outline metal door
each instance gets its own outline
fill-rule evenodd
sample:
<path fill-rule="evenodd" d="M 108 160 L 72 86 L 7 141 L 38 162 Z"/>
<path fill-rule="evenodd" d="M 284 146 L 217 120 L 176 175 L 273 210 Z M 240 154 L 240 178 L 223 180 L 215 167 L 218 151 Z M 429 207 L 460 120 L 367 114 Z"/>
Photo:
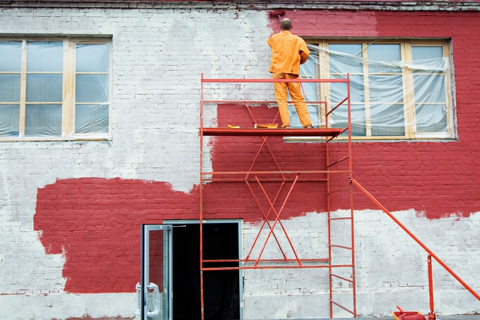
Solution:
<path fill-rule="evenodd" d="M 170 244 L 170 233 L 172 229 L 172 225 L 155 225 L 143 224 L 141 228 L 141 279 L 137 286 L 137 292 L 138 306 L 136 314 L 142 320 L 167 320 L 171 319 L 171 312 L 169 306 L 169 270 L 171 262 L 168 255 Z"/>

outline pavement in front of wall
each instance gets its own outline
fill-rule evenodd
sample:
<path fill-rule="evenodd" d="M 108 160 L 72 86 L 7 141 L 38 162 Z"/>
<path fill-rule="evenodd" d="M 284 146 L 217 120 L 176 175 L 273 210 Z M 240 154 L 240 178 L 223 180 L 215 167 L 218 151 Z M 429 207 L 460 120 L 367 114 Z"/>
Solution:
<path fill-rule="evenodd" d="M 480 315 L 459 315 L 457 316 L 438 316 L 437 315 L 436 320 L 480 320 Z M 357 317 L 356 320 L 394 320 L 393 316 L 391 317 L 377 317 L 379 318 L 371 317 Z M 331 320 L 351 320 L 355 318 L 353 318 L 334 318 Z M 312 320 L 325 320 L 330 318 L 319 318 L 317 319 L 309 319 Z M 304 319 L 288 319 L 291 320 L 306 320 Z M 428 320 L 428 315 L 426 317 Z M 273 320 L 275 319 L 270 319 Z"/>
<path fill-rule="evenodd" d="M 480 315 L 467 315 L 447 316 L 438 316 L 437 314 L 436 320 L 480 320 Z M 391 317 L 383 317 L 379 318 L 369 317 L 359 317 L 355 319 L 359 320 L 394 320 L 393 316 Z M 428 315 L 423 314 L 427 320 L 428 320 Z M 347 320 L 347 318 L 343 318 L 345 319 L 333 319 L 336 320 Z M 352 318 L 348 319 L 351 320 Z"/>

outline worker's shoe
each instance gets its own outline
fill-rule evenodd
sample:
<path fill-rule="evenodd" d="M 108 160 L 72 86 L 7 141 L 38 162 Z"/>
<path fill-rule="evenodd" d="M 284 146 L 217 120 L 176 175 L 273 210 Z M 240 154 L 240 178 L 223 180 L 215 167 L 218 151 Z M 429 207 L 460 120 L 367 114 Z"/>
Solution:
<path fill-rule="evenodd" d="M 304 127 L 306 129 L 311 129 L 314 127 L 311 125 Z"/>

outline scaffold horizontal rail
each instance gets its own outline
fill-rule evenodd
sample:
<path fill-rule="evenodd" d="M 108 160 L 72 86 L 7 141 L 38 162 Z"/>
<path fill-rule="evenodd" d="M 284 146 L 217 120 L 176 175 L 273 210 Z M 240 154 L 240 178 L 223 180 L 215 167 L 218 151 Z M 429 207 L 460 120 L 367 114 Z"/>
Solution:
<path fill-rule="evenodd" d="M 303 136 L 307 137 L 314 136 L 322 136 L 335 137 L 341 134 L 343 128 L 320 128 L 304 129 L 280 128 L 276 129 L 262 128 L 204 128 L 201 132 L 205 136 L 292 136 L 299 137 Z"/>
<path fill-rule="evenodd" d="M 252 178 L 246 178 L 248 179 L 242 178 L 219 178 L 211 179 L 207 178 L 202 180 L 205 182 L 223 182 L 227 183 L 234 182 L 244 182 L 246 181 L 252 182 L 256 181 Z M 279 179 L 272 178 L 268 179 L 262 178 L 262 182 L 292 182 L 296 179 L 288 178 L 277 178 Z M 327 179 L 298 179 L 297 182 L 326 182 L 329 180 Z"/>
<path fill-rule="evenodd" d="M 324 265 L 295 265 L 281 266 L 277 265 L 271 266 L 259 266 L 261 265 L 253 266 L 249 266 L 227 267 L 202 267 L 201 270 L 204 271 L 215 271 L 238 270 L 243 270 L 266 269 L 310 269 L 333 268 L 351 268 L 353 265 L 335 265 L 328 264 Z"/>
<path fill-rule="evenodd" d="M 209 260 L 203 260 L 204 263 L 208 263 L 227 262 L 225 263 L 234 262 L 255 263 L 258 261 L 255 259 L 248 259 L 250 260 L 244 259 L 211 259 Z M 295 259 L 262 259 L 258 262 L 296 262 L 299 260 Z M 322 258 L 324 259 L 300 259 L 301 262 L 317 262 L 328 263 L 331 261 L 327 258 Z"/>
<path fill-rule="evenodd" d="M 265 104 L 275 104 L 279 103 L 275 100 L 204 100 L 202 101 L 206 104 L 211 104 L 211 103 L 219 105 L 232 105 L 230 106 L 239 105 L 244 105 Z M 307 106 L 308 105 L 313 105 L 326 104 L 326 101 L 306 101 Z M 293 104 L 293 101 L 288 100 L 287 103 L 289 104 Z"/>
<path fill-rule="evenodd" d="M 207 79 L 202 77 L 202 83 L 277 83 L 284 82 L 307 83 L 348 83 L 350 80 L 346 78 L 344 79 L 300 79 L 302 78 L 294 79 L 237 79 L 212 79 L 214 78 Z"/>
<path fill-rule="evenodd" d="M 201 172 L 202 175 L 249 175 L 253 176 L 260 175 L 265 175 L 286 174 L 305 174 L 303 175 L 310 174 L 347 174 L 350 172 L 345 170 L 329 171 L 325 170 L 305 171 L 284 171 L 281 170 L 277 171 L 241 171 L 219 172 L 221 171 L 215 172 Z"/>

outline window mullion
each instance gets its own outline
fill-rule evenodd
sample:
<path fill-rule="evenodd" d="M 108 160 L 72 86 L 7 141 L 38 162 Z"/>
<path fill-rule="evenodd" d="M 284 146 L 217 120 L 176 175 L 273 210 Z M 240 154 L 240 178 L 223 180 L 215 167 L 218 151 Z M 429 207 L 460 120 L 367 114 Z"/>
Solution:
<path fill-rule="evenodd" d="M 62 136 L 67 137 L 71 137 L 74 132 L 74 107 L 75 109 L 74 100 L 74 79 L 75 75 L 74 68 L 74 42 L 70 40 L 64 40 L 64 51 L 63 74 L 63 92 L 62 115 Z"/>
<path fill-rule="evenodd" d="M 19 125 L 19 137 L 21 138 L 25 136 L 25 131 L 26 109 L 26 84 L 27 78 L 26 74 L 27 64 L 27 44 L 26 40 L 22 41 L 21 73 L 20 96 L 20 110 L 19 114 L 20 118 Z"/>
<path fill-rule="evenodd" d="M 319 71 L 318 69 L 320 79 L 330 79 L 329 72 L 329 61 L 328 44 L 325 40 L 318 44 L 320 48 L 326 50 L 319 50 Z M 328 105 L 319 106 L 320 112 L 319 111 L 320 121 L 320 127 L 326 127 L 326 120 L 325 118 L 326 114 L 330 109 L 329 105 L 330 101 L 330 92 L 328 83 L 320 83 L 319 97 L 318 101 L 326 101 Z"/>
<path fill-rule="evenodd" d="M 368 59 L 368 43 L 362 43 L 362 49 L 363 71 L 364 93 L 365 122 L 365 131 L 366 137 L 372 137 L 371 131 L 372 127 L 371 122 L 370 96 L 369 74 Z"/>
<path fill-rule="evenodd" d="M 416 118 L 414 88 L 414 84 L 413 69 L 406 67 L 402 67 L 403 89 L 404 108 L 405 128 L 405 135 L 407 139 L 415 139 L 416 123 Z M 411 61 L 413 60 L 411 43 L 408 41 L 404 41 L 401 45 L 401 57 L 402 61 Z"/>
<path fill-rule="evenodd" d="M 445 89 L 446 100 L 447 116 L 447 128 L 449 137 L 454 137 L 454 131 L 453 108 L 453 99 L 451 93 L 452 93 L 451 80 L 451 70 L 450 68 L 444 73 Z M 450 49 L 447 45 L 443 44 L 443 56 L 450 59 Z M 453 65 L 450 62 L 449 65 Z"/>

